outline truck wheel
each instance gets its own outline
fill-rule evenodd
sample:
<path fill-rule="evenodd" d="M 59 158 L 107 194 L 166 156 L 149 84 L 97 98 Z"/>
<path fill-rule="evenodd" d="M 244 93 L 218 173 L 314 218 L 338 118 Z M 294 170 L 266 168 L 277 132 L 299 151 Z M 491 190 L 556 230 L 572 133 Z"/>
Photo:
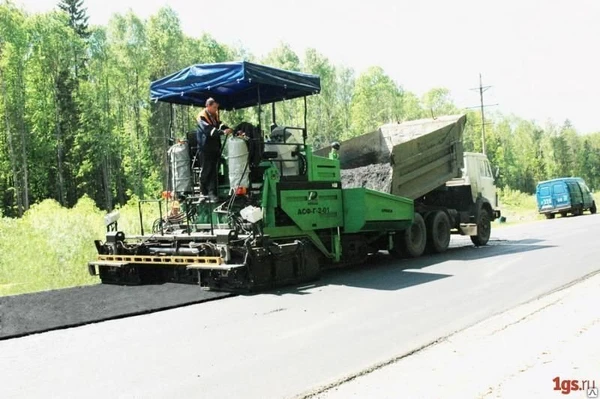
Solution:
<path fill-rule="evenodd" d="M 427 238 L 426 227 L 423 218 L 419 213 L 415 213 L 414 220 L 410 227 L 400 234 L 400 244 L 401 252 L 407 257 L 415 258 L 421 256 L 425 249 Z"/>
<path fill-rule="evenodd" d="M 597 208 L 595 202 L 593 202 L 591 207 L 590 210 L 591 214 L 596 214 L 597 210 Z"/>
<path fill-rule="evenodd" d="M 472 242 L 477 246 L 482 246 L 486 245 L 489 240 L 490 235 L 491 231 L 491 222 L 489 213 L 485 209 L 481 209 L 479 215 L 479 219 L 477 225 L 477 235 L 470 237 Z"/>
<path fill-rule="evenodd" d="M 579 216 L 583 214 L 583 210 L 581 207 L 579 208 L 574 209 L 572 213 L 574 217 L 575 216 Z"/>
<path fill-rule="evenodd" d="M 426 226 L 427 228 L 427 247 L 431 252 L 438 253 L 442 253 L 446 251 L 450 242 L 450 222 L 446 213 L 442 211 L 436 211 L 427 218 Z"/>
<path fill-rule="evenodd" d="M 567 212 L 560 212 L 561 217 L 567 217 Z"/>
<path fill-rule="evenodd" d="M 555 214 L 551 213 L 546 213 L 545 215 L 546 219 L 553 219 L 555 218 Z M 561 214 L 562 216 L 562 213 Z"/>

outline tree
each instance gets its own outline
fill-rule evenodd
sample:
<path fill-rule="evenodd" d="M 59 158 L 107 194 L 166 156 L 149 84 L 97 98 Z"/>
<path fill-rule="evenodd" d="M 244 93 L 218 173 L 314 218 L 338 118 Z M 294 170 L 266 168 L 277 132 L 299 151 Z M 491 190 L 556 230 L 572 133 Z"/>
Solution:
<path fill-rule="evenodd" d="M 404 91 L 402 101 L 402 107 L 405 120 L 413 120 L 420 119 L 426 116 L 424 110 L 422 109 L 421 102 L 417 96 L 413 92 Z"/>
<path fill-rule="evenodd" d="M 68 207 L 74 204 L 86 194 L 102 208 L 109 210 L 133 197 L 156 196 L 167 180 L 166 151 L 171 130 L 177 139 L 194 128 L 196 110 L 190 107 L 172 106 L 174 118 L 171 125 L 171 106 L 163 103 L 150 103 L 149 86 L 152 81 L 192 64 L 255 59 L 241 44 L 230 48 L 209 35 L 191 37 L 184 34 L 177 13 L 165 6 L 145 22 L 132 13 L 115 15 L 106 27 L 89 27 L 83 0 L 61 0 L 57 12 L 28 14 L 8 2 L 0 3 L 0 214 L 13 217 L 22 215 L 29 205 L 52 197 Z M 321 80 L 321 94 L 308 97 L 309 107 L 308 122 L 309 142 L 316 147 L 328 146 L 331 142 L 374 130 L 384 123 L 423 118 L 458 112 L 447 89 L 436 86 L 419 97 L 406 90 L 378 67 L 369 68 L 357 77 L 352 69 L 334 63 L 315 49 L 307 49 L 301 60 L 289 45 L 281 43 L 258 62 L 277 67 L 319 75 Z M 592 189 L 600 189 L 600 133 L 581 136 L 568 119 L 558 126 L 552 123 L 541 125 L 515 116 L 492 113 L 487 120 L 486 131 L 487 156 L 501 170 L 497 184 L 532 193 L 538 180 L 573 175 L 582 176 Z M 303 101 L 299 98 L 277 105 L 277 120 L 280 125 L 303 126 Z M 463 143 L 465 150 L 481 152 L 481 115 L 475 111 L 468 111 Z M 243 121 L 258 123 L 258 114 L 252 108 L 223 113 L 223 119 L 233 125 Z M 271 120 L 271 106 L 263 108 L 263 131 Z"/>
<path fill-rule="evenodd" d="M 1 157 L 8 163 L 0 162 L 0 190 L 5 194 L 2 203 L 6 215 L 13 216 L 13 208 L 17 217 L 29 208 L 30 199 L 29 184 L 29 153 L 27 144 L 28 136 L 23 106 L 25 95 L 24 72 L 25 57 L 27 53 L 27 31 L 25 23 L 25 14 L 10 4 L 0 5 L 0 92 L 2 99 L 0 103 L 0 111 L 5 129 L 6 156 Z M 4 156 L 3 145 L 0 151 Z"/>
<path fill-rule="evenodd" d="M 89 37 L 88 25 L 88 21 L 87 10 L 83 6 L 83 0 L 60 0 L 58 5 L 59 9 L 65 12 L 69 15 L 69 24 L 81 38 L 85 38 Z"/>
<path fill-rule="evenodd" d="M 148 137 L 149 128 L 148 119 L 149 115 L 148 98 L 150 78 L 148 69 L 149 58 L 147 34 L 144 22 L 131 12 L 124 15 L 115 15 L 109 23 L 108 36 L 110 44 L 111 62 L 111 86 L 116 120 L 112 130 L 120 143 L 117 168 L 124 171 L 124 181 L 120 181 L 117 187 L 118 196 L 120 202 L 125 200 L 124 191 L 128 187 L 133 187 L 131 193 L 141 198 L 160 187 L 160 180 L 149 180 L 150 172 L 158 166 L 150 155 Z M 146 181 L 152 188 L 146 191 Z"/>
<path fill-rule="evenodd" d="M 455 105 L 454 105 L 450 96 L 450 91 L 445 88 L 433 88 L 424 94 L 422 98 L 422 102 L 425 114 L 429 117 L 433 117 L 453 114 L 458 111 Z"/>
<path fill-rule="evenodd" d="M 77 181 L 79 175 L 77 169 L 83 167 L 86 154 L 85 150 L 77 146 L 75 142 L 77 136 L 81 130 L 81 119 L 87 115 L 82 115 L 79 96 L 81 83 L 87 79 L 88 50 L 87 46 L 90 33 L 88 27 L 88 17 L 82 0 L 61 0 L 57 6 L 67 17 L 66 24 L 80 40 L 71 41 L 70 55 L 72 59 L 62 65 L 62 69 L 58 73 L 56 80 L 56 86 L 60 129 L 64 138 L 64 143 L 60 143 L 60 147 L 63 149 L 67 175 L 65 179 L 66 200 L 69 205 L 74 205 L 82 194 L 81 185 Z"/>
<path fill-rule="evenodd" d="M 171 7 L 162 7 L 155 15 L 151 16 L 147 24 L 147 32 L 150 56 L 149 74 L 151 80 L 156 80 L 175 71 L 183 66 L 181 60 L 183 52 L 181 51 L 184 37 L 178 16 Z M 151 111 L 150 124 L 150 133 L 151 151 L 154 159 L 160 159 L 163 172 L 163 186 L 167 186 L 168 172 L 167 152 L 169 145 L 169 139 L 171 135 L 171 116 L 170 107 L 165 104 L 154 103 L 149 106 Z"/>
<path fill-rule="evenodd" d="M 336 80 L 335 84 L 336 92 L 336 100 L 337 108 L 336 113 L 338 116 L 340 123 L 340 128 L 339 137 L 348 137 L 351 133 L 351 113 L 352 99 L 355 88 L 355 81 L 354 72 L 352 69 L 344 67 L 336 67 Z"/>
<path fill-rule="evenodd" d="M 284 43 L 280 43 L 278 46 L 269 52 L 263 61 L 263 63 L 269 65 L 284 69 L 286 70 L 299 71 L 301 70 L 300 60 L 298 56 L 291 48 L 288 44 Z"/>
<path fill-rule="evenodd" d="M 299 57 L 291 48 L 288 44 L 281 43 L 275 48 L 261 61 L 264 64 L 283 69 L 297 71 L 301 71 L 301 65 Z M 292 101 L 276 104 L 276 119 L 278 125 L 294 126 L 298 127 L 303 125 L 302 114 L 303 116 L 303 106 L 300 100 L 290 100 Z M 271 109 L 265 109 L 263 114 L 268 126 L 272 120 L 272 114 Z"/>
<path fill-rule="evenodd" d="M 32 152 L 41 158 L 35 161 L 44 167 L 35 177 L 47 176 L 47 180 L 38 187 L 43 198 L 53 195 L 62 205 L 74 204 L 77 198 L 77 194 L 73 184 L 72 175 L 73 165 L 77 160 L 70 157 L 72 144 L 78 124 L 74 92 L 74 79 L 71 74 L 76 64 L 76 53 L 81 52 L 82 41 L 68 25 L 66 14 L 53 12 L 34 16 L 27 21 L 31 32 L 30 41 L 30 54 L 26 64 L 27 74 L 25 107 L 32 134 Z M 47 136 L 51 131 L 55 137 Z M 49 163 L 54 159 L 57 163 Z"/>
<path fill-rule="evenodd" d="M 304 57 L 303 68 L 305 72 L 320 76 L 321 88 L 320 96 L 311 96 L 309 99 L 308 129 L 310 141 L 318 148 L 322 147 L 328 144 L 338 137 L 341 131 L 341 122 L 337 112 L 338 108 L 337 103 L 338 99 L 336 95 L 336 71 L 334 66 L 330 63 L 328 59 L 314 49 L 307 49 Z"/>
<path fill-rule="evenodd" d="M 597 190 L 600 186 L 600 148 L 598 147 L 594 148 L 593 142 L 590 137 L 586 137 L 582 143 L 582 149 L 577 155 L 577 170 L 575 174 L 580 177 L 584 178 L 588 186 L 593 190 Z"/>
<path fill-rule="evenodd" d="M 116 170 L 116 155 L 119 144 L 119 139 L 113 130 L 115 123 L 113 108 L 111 103 L 112 87 L 110 83 L 111 67 L 108 38 L 104 28 L 99 27 L 91 30 L 88 42 L 89 50 L 88 79 L 80 84 L 78 102 L 79 108 L 87 110 L 81 115 L 79 129 L 75 139 L 73 151 L 82 154 L 75 176 L 78 192 L 86 195 L 93 199 L 103 209 L 112 210 L 114 202 L 114 170 Z"/>
<path fill-rule="evenodd" d="M 357 78 L 353 95 L 351 109 L 351 135 L 355 136 L 369 132 L 377 128 L 382 124 L 401 121 L 403 114 L 401 107 L 401 100 L 403 94 L 396 83 L 388 76 L 385 73 L 381 67 L 371 67 Z"/>

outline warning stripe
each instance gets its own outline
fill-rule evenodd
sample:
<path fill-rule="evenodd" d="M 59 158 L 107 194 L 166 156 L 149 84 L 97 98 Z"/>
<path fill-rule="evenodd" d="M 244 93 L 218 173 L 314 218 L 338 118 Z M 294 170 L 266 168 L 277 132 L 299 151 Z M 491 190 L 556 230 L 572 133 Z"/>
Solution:
<path fill-rule="evenodd" d="M 165 265 L 178 265 L 203 264 L 210 264 L 219 265 L 224 263 L 223 258 L 216 256 L 169 256 L 127 255 L 98 255 L 98 261 L 117 262 L 124 262 L 136 264 Z"/>

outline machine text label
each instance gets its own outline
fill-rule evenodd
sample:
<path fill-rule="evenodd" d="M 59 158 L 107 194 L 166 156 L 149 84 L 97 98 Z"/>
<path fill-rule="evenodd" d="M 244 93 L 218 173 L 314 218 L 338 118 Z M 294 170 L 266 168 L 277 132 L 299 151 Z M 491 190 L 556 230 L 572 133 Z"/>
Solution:
<path fill-rule="evenodd" d="M 302 208 L 298 210 L 298 215 L 317 214 L 325 214 L 330 213 L 330 208 L 328 207 L 313 207 L 311 208 Z"/>

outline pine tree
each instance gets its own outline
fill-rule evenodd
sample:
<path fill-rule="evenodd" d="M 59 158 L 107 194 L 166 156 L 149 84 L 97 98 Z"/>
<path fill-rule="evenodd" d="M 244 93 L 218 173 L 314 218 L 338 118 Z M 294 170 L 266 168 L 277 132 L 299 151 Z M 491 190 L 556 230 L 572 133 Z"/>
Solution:
<path fill-rule="evenodd" d="M 81 154 L 74 150 L 75 137 L 81 128 L 81 113 L 79 107 L 78 100 L 80 83 L 87 80 L 87 68 L 86 45 L 90 35 L 88 28 L 88 17 L 82 0 L 60 0 L 58 8 L 66 14 L 63 20 L 65 25 L 69 27 L 77 37 L 73 38 L 68 46 L 71 60 L 68 64 L 62 65 L 54 80 L 55 99 L 58 111 L 57 116 L 58 130 L 60 138 L 58 148 L 59 177 L 63 178 L 64 182 L 59 199 L 62 204 L 73 205 L 80 196 L 74 178 L 77 167 L 81 162 Z"/>
<path fill-rule="evenodd" d="M 61 0 L 58 5 L 60 9 L 68 14 L 70 19 L 69 22 L 70 25 L 74 30 L 81 38 L 86 39 L 89 37 L 88 24 L 88 20 L 89 18 L 86 13 L 87 9 L 83 7 L 83 0 Z"/>

